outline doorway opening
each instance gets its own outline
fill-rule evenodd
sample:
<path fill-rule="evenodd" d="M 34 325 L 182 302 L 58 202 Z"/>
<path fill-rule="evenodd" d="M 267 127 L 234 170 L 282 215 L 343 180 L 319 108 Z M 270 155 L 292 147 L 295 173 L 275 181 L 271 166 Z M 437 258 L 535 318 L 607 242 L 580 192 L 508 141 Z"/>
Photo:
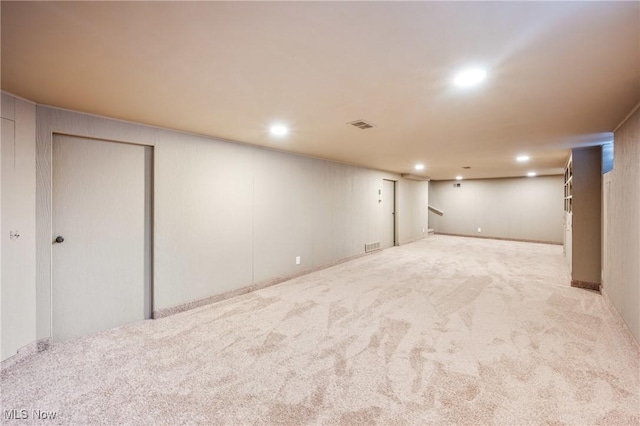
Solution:
<path fill-rule="evenodd" d="M 396 181 L 384 179 L 383 181 L 382 198 L 383 214 L 382 233 L 382 237 L 381 241 L 383 249 L 386 248 L 395 246 L 397 244 L 396 231 Z"/>

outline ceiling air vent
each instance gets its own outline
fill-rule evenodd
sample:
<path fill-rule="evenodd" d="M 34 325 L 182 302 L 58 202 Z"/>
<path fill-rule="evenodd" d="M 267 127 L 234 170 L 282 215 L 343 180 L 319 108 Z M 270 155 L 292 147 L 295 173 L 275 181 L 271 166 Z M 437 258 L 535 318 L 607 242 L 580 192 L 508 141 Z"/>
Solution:
<path fill-rule="evenodd" d="M 373 125 L 363 120 L 357 120 L 352 122 L 346 123 L 348 124 L 358 128 L 364 130 L 374 127 Z"/>

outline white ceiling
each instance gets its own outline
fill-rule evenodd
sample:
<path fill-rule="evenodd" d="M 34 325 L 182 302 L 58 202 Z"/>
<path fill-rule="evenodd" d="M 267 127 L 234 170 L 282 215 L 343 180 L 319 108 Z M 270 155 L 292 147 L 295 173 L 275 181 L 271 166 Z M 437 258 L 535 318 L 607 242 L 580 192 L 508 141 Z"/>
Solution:
<path fill-rule="evenodd" d="M 597 144 L 611 140 L 611 132 L 640 99 L 640 2 L 124 2 L 2 2 L 1 89 L 39 103 L 326 158 L 394 172 L 421 174 L 437 179 L 521 176 L 534 169 L 540 174 L 559 173 L 571 147 Z M 489 74 L 483 86 L 465 89 L 451 85 L 455 71 L 473 65 L 485 67 Z M 290 135 L 278 139 L 268 133 L 269 124 L 278 121 L 290 126 Z M 345 123 L 364 118 L 376 127 L 362 131 Z M 529 164 L 515 163 L 514 157 L 522 152 L 532 155 Z M 427 165 L 423 172 L 412 171 L 417 161 Z"/>

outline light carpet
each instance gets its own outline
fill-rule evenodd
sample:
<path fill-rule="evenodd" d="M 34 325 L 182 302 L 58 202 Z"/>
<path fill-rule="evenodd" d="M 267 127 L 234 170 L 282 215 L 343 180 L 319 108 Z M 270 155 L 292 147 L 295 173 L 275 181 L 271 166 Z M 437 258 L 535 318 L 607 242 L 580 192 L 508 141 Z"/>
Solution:
<path fill-rule="evenodd" d="M 138 323 L 57 345 L 1 372 L 2 409 L 27 409 L 30 419 L 8 423 L 44 424 L 32 418 L 32 409 L 56 412 L 56 417 L 45 424 L 343 424 L 475 424 L 523 425 L 528 424 L 602 424 L 635 425 L 640 424 L 640 353 L 600 294 L 570 287 L 561 246 L 442 236 L 432 236 L 414 243 L 390 249 L 235 298 L 162 319 Z"/>

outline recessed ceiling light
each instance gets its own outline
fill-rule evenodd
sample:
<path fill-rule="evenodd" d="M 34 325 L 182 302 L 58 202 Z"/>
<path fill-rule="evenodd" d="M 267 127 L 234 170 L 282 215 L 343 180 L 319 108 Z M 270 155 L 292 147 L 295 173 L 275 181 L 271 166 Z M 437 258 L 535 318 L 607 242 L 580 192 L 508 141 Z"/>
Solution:
<path fill-rule="evenodd" d="M 473 86 L 478 84 L 485 79 L 487 74 L 485 70 L 476 68 L 460 71 L 454 78 L 454 82 L 457 86 L 466 87 Z"/>
<path fill-rule="evenodd" d="M 534 177 L 536 176 L 536 172 L 530 171 L 532 172 L 528 172 L 527 175 L 529 177 Z"/>
<path fill-rule="evenodd" d="M 276 124 L 277 125 L 272 125 L 270 129 L 271 134 L 278 136 L 282 136 L 287 134 L 288 133 L 288 129 L 284 125 Z"/>
<path fill-rule="evenodd" d="M 461 176 L 456 176 L 456 180 L 461 180 L 464 178 Z"/>
<path fill-rule="evenodd" d="M 421 163 L 414 165 L 415 170 L 424 170 L 425 167 L 424 164 L 419 164 Z"/>
<path fill-rule="evenodd" d="M 531 158 L 527 155 L 521 155 L 516 157 L 516 161 L 521 162 L 525 162 L 529 160 Z"/>

